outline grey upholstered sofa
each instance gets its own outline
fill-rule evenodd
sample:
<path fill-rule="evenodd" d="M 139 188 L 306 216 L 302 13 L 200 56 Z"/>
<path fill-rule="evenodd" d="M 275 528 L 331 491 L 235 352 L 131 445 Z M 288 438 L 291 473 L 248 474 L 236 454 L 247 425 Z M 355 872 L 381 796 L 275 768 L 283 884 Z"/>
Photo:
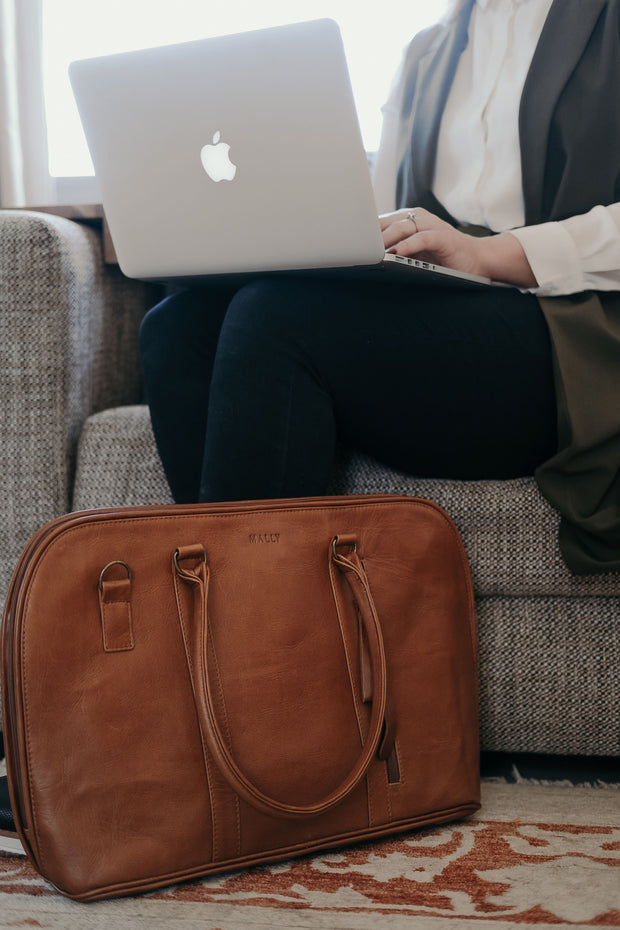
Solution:
<path fill-rule="evenodd" d="M 170 494 L 156 452 L 147 408 L 141 403 L 137 335 L 140 317 L 155 295 L 146 286 L 123 279 L 117 269 L 103 264 L 97 232 L 80 225 L 44 215 L 0 212 L 0 286 L 1 368 L 3 509 L 1 529 L 0 584 L 3 598 L 11 571 L 28 536 L 44 521 L 67 510 L 171 502 Z M 419 480 L 391 471 L 352 451 L 344 451 L 332 477 L 332 493 L 396 492 L 427 497 L 442 505 L 454 519 L 464 538 L 473 573 L 479 622 L 482 746 L 486 750 L 620 756 L 620 575 L 573 578 L 561 561 L 556 541 L 557 517 L 539 494 L 532 478 L 497 483 Z"/>

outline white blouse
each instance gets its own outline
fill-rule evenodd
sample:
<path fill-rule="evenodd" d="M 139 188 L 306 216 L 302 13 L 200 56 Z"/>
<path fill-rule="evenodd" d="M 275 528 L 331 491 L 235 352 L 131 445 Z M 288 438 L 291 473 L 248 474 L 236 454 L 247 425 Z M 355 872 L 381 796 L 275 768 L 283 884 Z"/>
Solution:
<path fill-rule="evenodd" d="M 449 213 L 461 222 L 482 225 L 496 231 L 510 231 L 520 241 L 539 285 L 532 293 L 550 296 L 573 293 L 589 289 L 620 290 L 620 204 L 593 207 L 588 213 L 561 221 L 525 227 L 518 125 L 518 111 L 525 79 L 552 0 L 477 0 L 470 21 L 468 46 L 462 54 L 443 116 L 439 134 L 433 193 Z M 396 147 L 404 75 L 402 66 L 383 111 L 383 131 L 374 171 L 375 196 L 380 213 L 395 209 Z"/>

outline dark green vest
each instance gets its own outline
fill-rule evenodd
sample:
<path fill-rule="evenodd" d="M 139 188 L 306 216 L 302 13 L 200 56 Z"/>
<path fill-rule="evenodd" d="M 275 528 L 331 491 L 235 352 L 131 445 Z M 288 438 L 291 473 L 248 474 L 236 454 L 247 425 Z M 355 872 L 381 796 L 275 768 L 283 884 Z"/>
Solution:
<path fill-rule="evenodd" d="M 620 0 L 554 0 L 527 77 L 521 101 L 519 124 L 526 225 L 533 225 L 584 213 L 596 205 L 620 202 Z M 568 297 L 539 299 L 552 337 L 557 400 L 559 446 L 557 454 L 537 470 L 536 479 L 543 494 L 561 514 L 560 545 L 569 568 L 579 575 L 620 569 L 620 292 L 589 292 Z M 399 147 L 400 166 L 397 185 L 398 206 L 422 206 L 449 221 L 455 222 L 431 193 L 440 121 L 462 50 L 466 47 L 468 23 L 474 0 L 467 0 L 452 24 L 435 26 L 416 37 L 409 48 Z"/>

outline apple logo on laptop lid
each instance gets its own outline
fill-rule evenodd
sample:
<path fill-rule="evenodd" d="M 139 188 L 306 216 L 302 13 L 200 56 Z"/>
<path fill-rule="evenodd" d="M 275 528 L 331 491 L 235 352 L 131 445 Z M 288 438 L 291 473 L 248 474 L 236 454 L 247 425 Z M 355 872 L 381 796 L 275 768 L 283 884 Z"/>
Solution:
<path fill-rule="evenodd" d="M 202 147 L 200 155 L 203 167 L 208 176 L 215 182 L 219 182 L 223 180 L 232 181 L 236 173 L 237 167 L 231 160 L 229 156 L 230 146 L 221 140 L 221 134 L 219 130 L 214 133 L 212 144 L 206 144 Z"/>

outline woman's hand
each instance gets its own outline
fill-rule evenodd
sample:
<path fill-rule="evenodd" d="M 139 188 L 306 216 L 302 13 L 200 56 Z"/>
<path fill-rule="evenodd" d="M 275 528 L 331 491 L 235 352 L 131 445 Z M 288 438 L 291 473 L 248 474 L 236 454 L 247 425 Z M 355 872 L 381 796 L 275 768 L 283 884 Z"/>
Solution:
<path fill-rule="evenodd" d="M 524 288 L 537 287 L 537 282 L 519 241 L 508 233 L 483 238 L 471 236 L 461 232 L 423 208 L 401 210 L 379 217 L 385 246 L 387 252 L 409 257 L 414 257 L 460 271 L 480 275 Z"/>
<path fill-rule="evenodd" d="M 380 220 L 386 251 L 403 256 L 415 257 L 461 271 L 477 274 L 482 274 L 478 252 L 480 241 L 461 232 L 421 207 L 410 210 L 406 209 L 382 216 Z"/>

